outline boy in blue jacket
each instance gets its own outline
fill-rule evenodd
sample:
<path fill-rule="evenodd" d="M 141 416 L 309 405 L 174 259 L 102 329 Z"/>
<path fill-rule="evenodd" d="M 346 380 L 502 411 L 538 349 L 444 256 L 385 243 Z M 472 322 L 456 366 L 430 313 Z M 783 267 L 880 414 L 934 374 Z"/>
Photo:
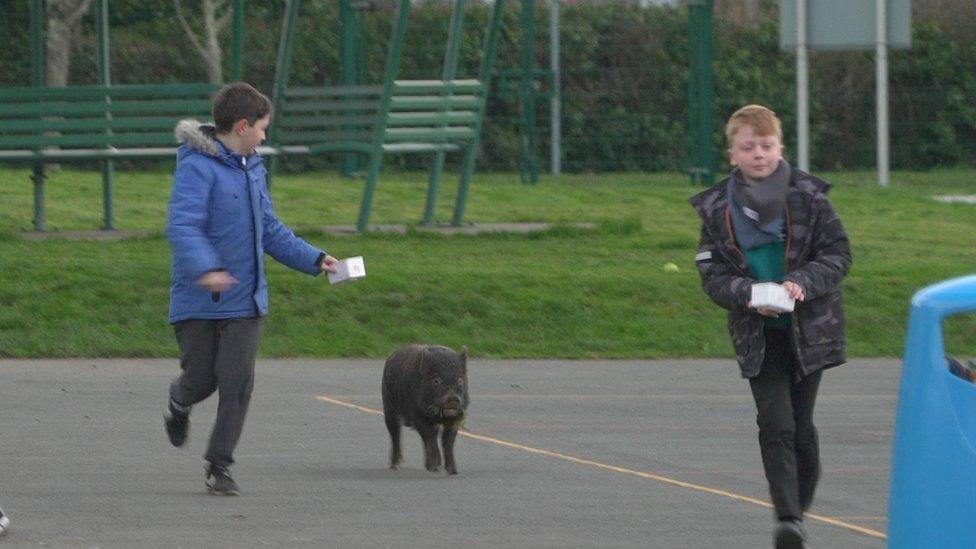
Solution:
<path fill-rule="evenodd" d="M 182 120 L 174 132 L 180 143 L 168 215 L 167 230 L 172 249 L 172 280 L 169 321 L 173 325 L 180 352 L 181 373 L 169 386 L 169 410 L 165 417 L 166 431 L 173 446 L 181 447 L 187 440 L 191 407 L 217 391 L 219 395 L 217 415 L 205 456 L 206 486 L 213 495 L 239 495 L 239 488 L 227 470 L 234 462 L 232 455 L 241 434 L 253 386 L 255 358 L 262 332 L 263 317 L 268 313 L 268 290 L 264 265 L 265 252 L 288 267 L 314 276 L 323 271 L 335 272 L 336 259 L 296 236 L 277 217 L 266 185 L 266 170 L 255 148 L 263 141 L 271 119 L 271 104 L 267 97 L 246 83 L 231 83 L 220 90 L 213 101 L 213 126 Z"/>

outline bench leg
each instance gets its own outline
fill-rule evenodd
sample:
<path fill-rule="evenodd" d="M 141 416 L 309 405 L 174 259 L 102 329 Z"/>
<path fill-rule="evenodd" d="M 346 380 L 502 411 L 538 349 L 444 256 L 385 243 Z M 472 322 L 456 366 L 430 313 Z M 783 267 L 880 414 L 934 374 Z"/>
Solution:
<path fill-rule="evenodd" d="M 114 164 L 112 160 L 104 160 L 102 168 L 103 176 L 103 207 L 104 213 L 103 230 L 111 230 L 115 229 L 114 216 Z"/>
<path fill-rule="evenodd" d="M 371 212 L 371 206 L 375 189 L 377 183 L 382 161 L 382 150 L 378 151 L 374 151 L 370 156 L 368 171 L 357 225 L 357 232 L 364 232 L 367 230 L 369 217 Z"/>
<path fill-rule="evenodd" d="M 462 172 L 456 199 L 454 214 L 452 221 L 452 226 L 459 226 L 462 224 L 465 211 L 468 192 L 471 177 L 473 173 L 477 152 L 477 145 L 474 143 L 469 145 L 465 151 L 462 167 Z"/>
<path fill-rule="evenodd" d="M 46 178 L 43 163 L 34 163 L 31 177 L 34 187 L 34 217 L 33 221 L 35 231 L 45 231 L 46 219 L 44 190 L 44 182 Z"/>
<path fill-rule="evenodd" d="M 429 177 L 429 181 L 427 197 L 424 214 L 421 223 L 424 225 L 431 225 L 434 221 L 438 191 L 446 154 L 444 151 L 438 151 L 435 156 L 434 162 Z"/>

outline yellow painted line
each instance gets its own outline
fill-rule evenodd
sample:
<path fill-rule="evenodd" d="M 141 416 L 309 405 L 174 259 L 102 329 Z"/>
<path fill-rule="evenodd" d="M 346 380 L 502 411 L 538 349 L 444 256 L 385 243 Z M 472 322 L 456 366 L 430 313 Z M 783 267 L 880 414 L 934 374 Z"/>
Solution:
<path fill-rule="evenodd" d="M 515 443 L 462 430 L 458 435 L 473 439 L 552 458 L 655 481 L 687 489 L 710 494 L 766 508 L 773 508 L 772 504 L 762 500 L 727 491 L 646 472 L 621 467 Z M 830 517 L 807 513 L 807 518 L 880 539 L 888 539 L 884 533 L 849 523 Z M 327 395 L 315 397 L 316 399 L 375 415 L 383 415 L 382 411 L 336 399 Z"/>
<path fill-rule="evenodd" d="M 666 394 L 621 394 L 617 393 L 597 394 L 570 394 L 566 393 L 554 394 L 523 393 L 515 394 L 490 394 L 478 393 L 478 400 L 538 400 L 542 399 L 563 400 L 599 400 L 614 399 L 618 400 L 637 399 L 643 401 L 659 399 L 698 400 L 717 401 L 742 401 L 742 395 L 689 394 L 670 393 Z M 825 399 L 842 400 L 846 399 L 869 400 L 896 400 L 898 395 L 818 395 L 818 400 Z M 360 394 L 344 394 L 336 397 L 341 398 L 369 398 L 374 395 Z"/>

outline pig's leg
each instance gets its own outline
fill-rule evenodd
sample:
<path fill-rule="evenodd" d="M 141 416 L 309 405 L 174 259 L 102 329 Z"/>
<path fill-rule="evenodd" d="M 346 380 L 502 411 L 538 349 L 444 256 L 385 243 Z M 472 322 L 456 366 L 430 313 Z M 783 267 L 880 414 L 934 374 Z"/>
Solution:
<path fill-rule="evenodd" d="M 401 440 L 400 441 L 401 431 L 401 425 L 399 417 L 395 414 L 390 413 L 385 415 L 385 421 L 391 438 L 390 469 L 397 469 L 402 461 Z"/>
<path fill-rule="evenodd" d="M 438 471 L 441 464 L 441 455 L 437 443 L 437 437 L 438 425 L 422 421 L 415 421 L 415 427 L 423 440 L 425 457 L 425 466 L 428 471 L 434 472 Z"/>
<path fill-rule="evenodd" d="M 445 471 L 449 474 L 453 475 L 457 474 L 457 470 L 454 455 L 454 445 L 458 430 L 456 426 L 449 427 L 445 426 L 442 435 L 442 443 L 444 455 Z"/>

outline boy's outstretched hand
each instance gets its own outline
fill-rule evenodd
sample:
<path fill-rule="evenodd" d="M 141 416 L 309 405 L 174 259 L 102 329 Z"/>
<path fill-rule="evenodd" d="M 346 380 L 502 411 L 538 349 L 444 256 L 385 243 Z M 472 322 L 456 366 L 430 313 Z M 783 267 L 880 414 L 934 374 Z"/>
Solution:
<path fill-rule="evenodd" d="M 321 272 L 329 273 L 329 272 L 333 273 L 337 272 L 336 264 L 338 263 L 338 260 L 334 257 L 330 255 L 326 255 L 321 262 L 320 267 Z"/>
<path fill-rule="evenodd" d="M 239 281 L 225 270 L 209 271 L 197 280 L 198 285 L 205 290 L 211 292 L 223 292 L 228 290 Z"/>

